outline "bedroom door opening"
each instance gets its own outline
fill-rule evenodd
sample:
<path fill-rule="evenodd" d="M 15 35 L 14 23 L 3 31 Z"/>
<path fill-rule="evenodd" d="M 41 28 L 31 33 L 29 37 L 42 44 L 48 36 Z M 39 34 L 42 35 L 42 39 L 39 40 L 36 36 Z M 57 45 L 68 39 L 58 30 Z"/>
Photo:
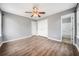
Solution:
<path fill-rule="evenodd" d="M 61 23 L 61 30 L 62 28 L 61 32 L 61 36 L 62 42 L 69 43 L 69 44 L 73 44 L 74 38 L 74 14 L 70 14 L 62 16 Z"/>
<path fill-rule="evenodd" d="M 48 19 L 46 19 L 38 21 L 38 35 L 47 37 L 48 35 Z"/>

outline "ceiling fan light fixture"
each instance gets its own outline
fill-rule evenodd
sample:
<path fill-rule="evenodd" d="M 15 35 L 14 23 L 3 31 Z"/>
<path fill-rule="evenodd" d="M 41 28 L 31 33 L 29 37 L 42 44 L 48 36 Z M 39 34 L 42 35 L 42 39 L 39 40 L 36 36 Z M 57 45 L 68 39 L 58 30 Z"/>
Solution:
<path fill-rule="evenodd" d="M 39 14 L 39 9 L 37 7 L 33 7 L 32 14 L 34 16 L 38 16 Z"/>
<path fill-rule="evenodd" d="M 34 17 L 32 16 L 37 17 L 42 17 L 39 15 L 44 14 L 46 13 L 44 12 L 40 12 L 38 8 L 34 6 L 32 10 L 32 12 L 24 12 L 27 13 L 32 13 L 31 17 Z"/>

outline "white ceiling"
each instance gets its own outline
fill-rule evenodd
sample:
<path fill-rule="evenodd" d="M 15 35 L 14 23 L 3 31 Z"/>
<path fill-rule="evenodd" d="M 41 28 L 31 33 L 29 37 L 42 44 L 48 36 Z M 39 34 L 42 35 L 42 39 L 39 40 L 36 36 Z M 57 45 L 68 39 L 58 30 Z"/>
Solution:
<path fill-rule="evenodd" d="M 37 20 L 37 19 L 41 19 L 42 18 L 56 13 L 69 9 L 75 7 L 76 3 L 36 3 L 38 4 L 30 3 L 0 3 L 0 7 L 3 11 L 11 13 L 22 16 L 26 17 Z M 28 13 L 25 13 L 25 11 L 32 11 L 32 8 L 33 6 L 37 6 L 38 7 L 40 11 L 45 11 L 47 13 L 40 16 L 42 17 L 38 18 L 40 17 L 29 17 L 32 15 Z"/>

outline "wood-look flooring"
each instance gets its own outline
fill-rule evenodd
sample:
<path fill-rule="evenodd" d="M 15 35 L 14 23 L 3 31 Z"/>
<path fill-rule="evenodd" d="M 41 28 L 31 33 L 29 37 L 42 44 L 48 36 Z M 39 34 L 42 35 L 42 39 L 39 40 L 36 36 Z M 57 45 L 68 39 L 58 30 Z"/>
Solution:
<path fill-rule="evenodd" d="M 48 38 L 40 36 L 31 36 L 33 37 L 23 39 L 10 42 L 5 43 L 1 46 L 0 51 L 0 55 L 3 56 L 73 56 L 78 55 L 78 53 L 77 48 L 73 45 L 65 43 L 59 42 L 53 40 L 49 40 Z"/>

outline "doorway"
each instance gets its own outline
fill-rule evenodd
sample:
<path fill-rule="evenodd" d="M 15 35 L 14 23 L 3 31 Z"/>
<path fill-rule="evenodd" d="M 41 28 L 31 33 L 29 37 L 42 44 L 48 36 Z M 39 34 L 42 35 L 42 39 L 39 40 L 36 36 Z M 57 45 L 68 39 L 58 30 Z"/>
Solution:
<path fill-rule="evenodd" d="M 69 43 L 69 44 L 73 44 L 74 40 L 74 13 L 66 15 L 65 15 L 61 17 L 61 36 L 62 42 Z"/>
<path fill-rule="evenodd" d="M 38 35 L 47 37 L 48 35 L 48 19 L 43 19 L 45 20 L 39 20 L 38 23 Z"/>

